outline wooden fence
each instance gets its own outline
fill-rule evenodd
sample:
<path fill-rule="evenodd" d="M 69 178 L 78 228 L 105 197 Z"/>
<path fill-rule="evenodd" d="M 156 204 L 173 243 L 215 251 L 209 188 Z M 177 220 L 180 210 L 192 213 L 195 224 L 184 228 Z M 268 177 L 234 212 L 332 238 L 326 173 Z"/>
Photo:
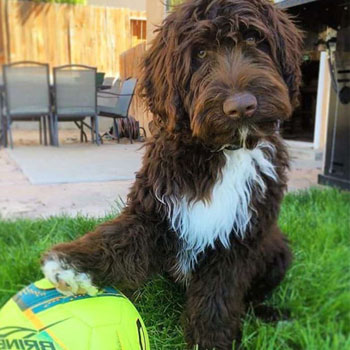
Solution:
<path fill-rule="evenodd" d="M 146 43 L 142 43 L 124 52 L 120 57 L 120 75 L 121 79 L 125 79 L 130 77 L 134 77 L 138 78 L 140 73 L 140 63 L 146 49 Z M 140 123 L 140 126 L 144 127 L 146 131 L 148 136 L 150 135 L 148 127 L 148 123 L 152 120 L 152 114 L 146 110 L 146 107 L 142 101 L 138 96 L 134 96 L 132 104 L 130 108 L 130 115 L 134 116 Z"/>
<path fill-rule="evenodd" d="M 107 8 L 88 6 L 22 1 L 0 0 L 0 64 L 5 63 L 26 60 L 30 60 L 49 63 L 51 67 L 66 64 L 76 63 L 95 66 L 101 71 L 111 76 L 119 75 L 119 57 L 123 52 L 140 43 L 145 41 L 146 35 L 146 16 L 145 12 L 127 9 Z"/>

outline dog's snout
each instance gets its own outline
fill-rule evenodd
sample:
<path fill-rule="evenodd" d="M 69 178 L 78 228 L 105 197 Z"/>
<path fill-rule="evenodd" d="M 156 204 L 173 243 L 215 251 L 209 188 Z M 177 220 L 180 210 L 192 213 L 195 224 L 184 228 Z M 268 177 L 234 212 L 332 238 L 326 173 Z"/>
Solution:
<path fill-rule="evenodd" d="M 224 101 L 223 106 L 223 110 L 225 114 L 229 116 L 234 118 L 247 117 L 251 117 L 257 109 L 257 100 L 255 96 L 249 93 L 239 93 L 229 97 Z"/>

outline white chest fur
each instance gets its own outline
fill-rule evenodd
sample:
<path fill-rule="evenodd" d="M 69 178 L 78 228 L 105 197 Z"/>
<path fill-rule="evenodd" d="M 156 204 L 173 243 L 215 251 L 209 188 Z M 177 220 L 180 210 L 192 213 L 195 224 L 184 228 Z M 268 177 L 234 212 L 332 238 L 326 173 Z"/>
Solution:
<path fill-rule="evenodd" d="M 169 213 L 169 220 L 172 227 L 178 234 L 184 244 L 179 253 L 177 269 L 181 276 L 188 274 L 193 268 L 197 261 L 197 256 L 208 247 L 213 247 L 216 240 L 220 241 L 225 247 L 229 247 L 229 237 L 231 233 L 243 238 L 250 221 L 253 209 L 250 205 L 252 190 L 263 198 L 266 186 L 261 175 L 267 176 L 277 181 L 277 174 L 270 159 L 275 151 L 273 145 L 262 141 L 254 150 L 243 149 L 232 151 L 225 151 L 226 163 L 222 170 L 222 174 L 214 185 L 210 202 L 199 201 L 189 204 L 187 198 L 171 198 L 163 199 L 168 203 Z"/>

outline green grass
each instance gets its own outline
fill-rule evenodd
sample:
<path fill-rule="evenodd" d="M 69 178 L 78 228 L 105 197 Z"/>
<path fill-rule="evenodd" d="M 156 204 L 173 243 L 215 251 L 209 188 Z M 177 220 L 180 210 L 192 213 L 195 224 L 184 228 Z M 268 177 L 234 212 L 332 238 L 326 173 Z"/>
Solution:
<path fill-rule="evenodd" d="M 288 233 L 294 253 L 294 262 L 284 282 L 274 294 L 268 304 L 290 308 L 293 319 L 275 324 L 268 324 L 256 319 L 251 313 L 246 317 L 244 323 L 244 342 L 246 349 L 263 350 L 274 349 L 341 350 L 350 349 L 350 255 L 349 236 L 350 194 L 333 190 L 315 190 L 287 195 L 284 201 L 280 218 L 280 225 L 284 232 Z M 97 220 L 85 217 L 71 218 L 59 217 L 46 220 L 28 220 L 0 221 L 0 306 L 4 303 L 16 292 L 29 283 L 42 277 L 39 267 L 39 254 L 54 243 L 73 239 L 92 229 L 107 218 Z M 146 286 L 134 293 L 132 298 L 147 326 L 152 348 L 156 350 L 179 350 L 185 348 L 180 323 L 180 319 L 184 300 L 180 289 L 163 278 L 159 277 L 149 282 Z"/>

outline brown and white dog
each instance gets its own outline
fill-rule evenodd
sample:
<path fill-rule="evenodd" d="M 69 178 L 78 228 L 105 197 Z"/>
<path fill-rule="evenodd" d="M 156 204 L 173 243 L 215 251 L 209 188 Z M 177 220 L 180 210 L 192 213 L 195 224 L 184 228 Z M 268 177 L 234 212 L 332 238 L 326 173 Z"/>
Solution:
<path fill-rule="evenodd" d="M 156 273 L 169 273 L 175 280 L 186 284 L 185 336 L 189 346 L 198 345 L 199 349 L 227 350 L 232 348 L 233 341 L 240 342 L 240 324 L 248 303 L 259 304 L 282 280 L 291 260 L 291 254 L 286 240 L 277 225 L 280 204 L 286 187 L 287 151 L 276 129 L 278 123 L 288 118 L 296 105 L 300 85 L 301 35 L 287 15 L 266 0 L 189 0 L 180 6 L 165 19 L 143 62 L 143 73 L 140 83 L 140 92 L 154 116 L 155 133 L 147 145 L 142 167 L 138 172 L 121 215 L 75 241 L 56 245 L 42 257 L 45 276 L 65 294 L 96 293 L 101 286 L 112 285 L 136 288 Z"/>

